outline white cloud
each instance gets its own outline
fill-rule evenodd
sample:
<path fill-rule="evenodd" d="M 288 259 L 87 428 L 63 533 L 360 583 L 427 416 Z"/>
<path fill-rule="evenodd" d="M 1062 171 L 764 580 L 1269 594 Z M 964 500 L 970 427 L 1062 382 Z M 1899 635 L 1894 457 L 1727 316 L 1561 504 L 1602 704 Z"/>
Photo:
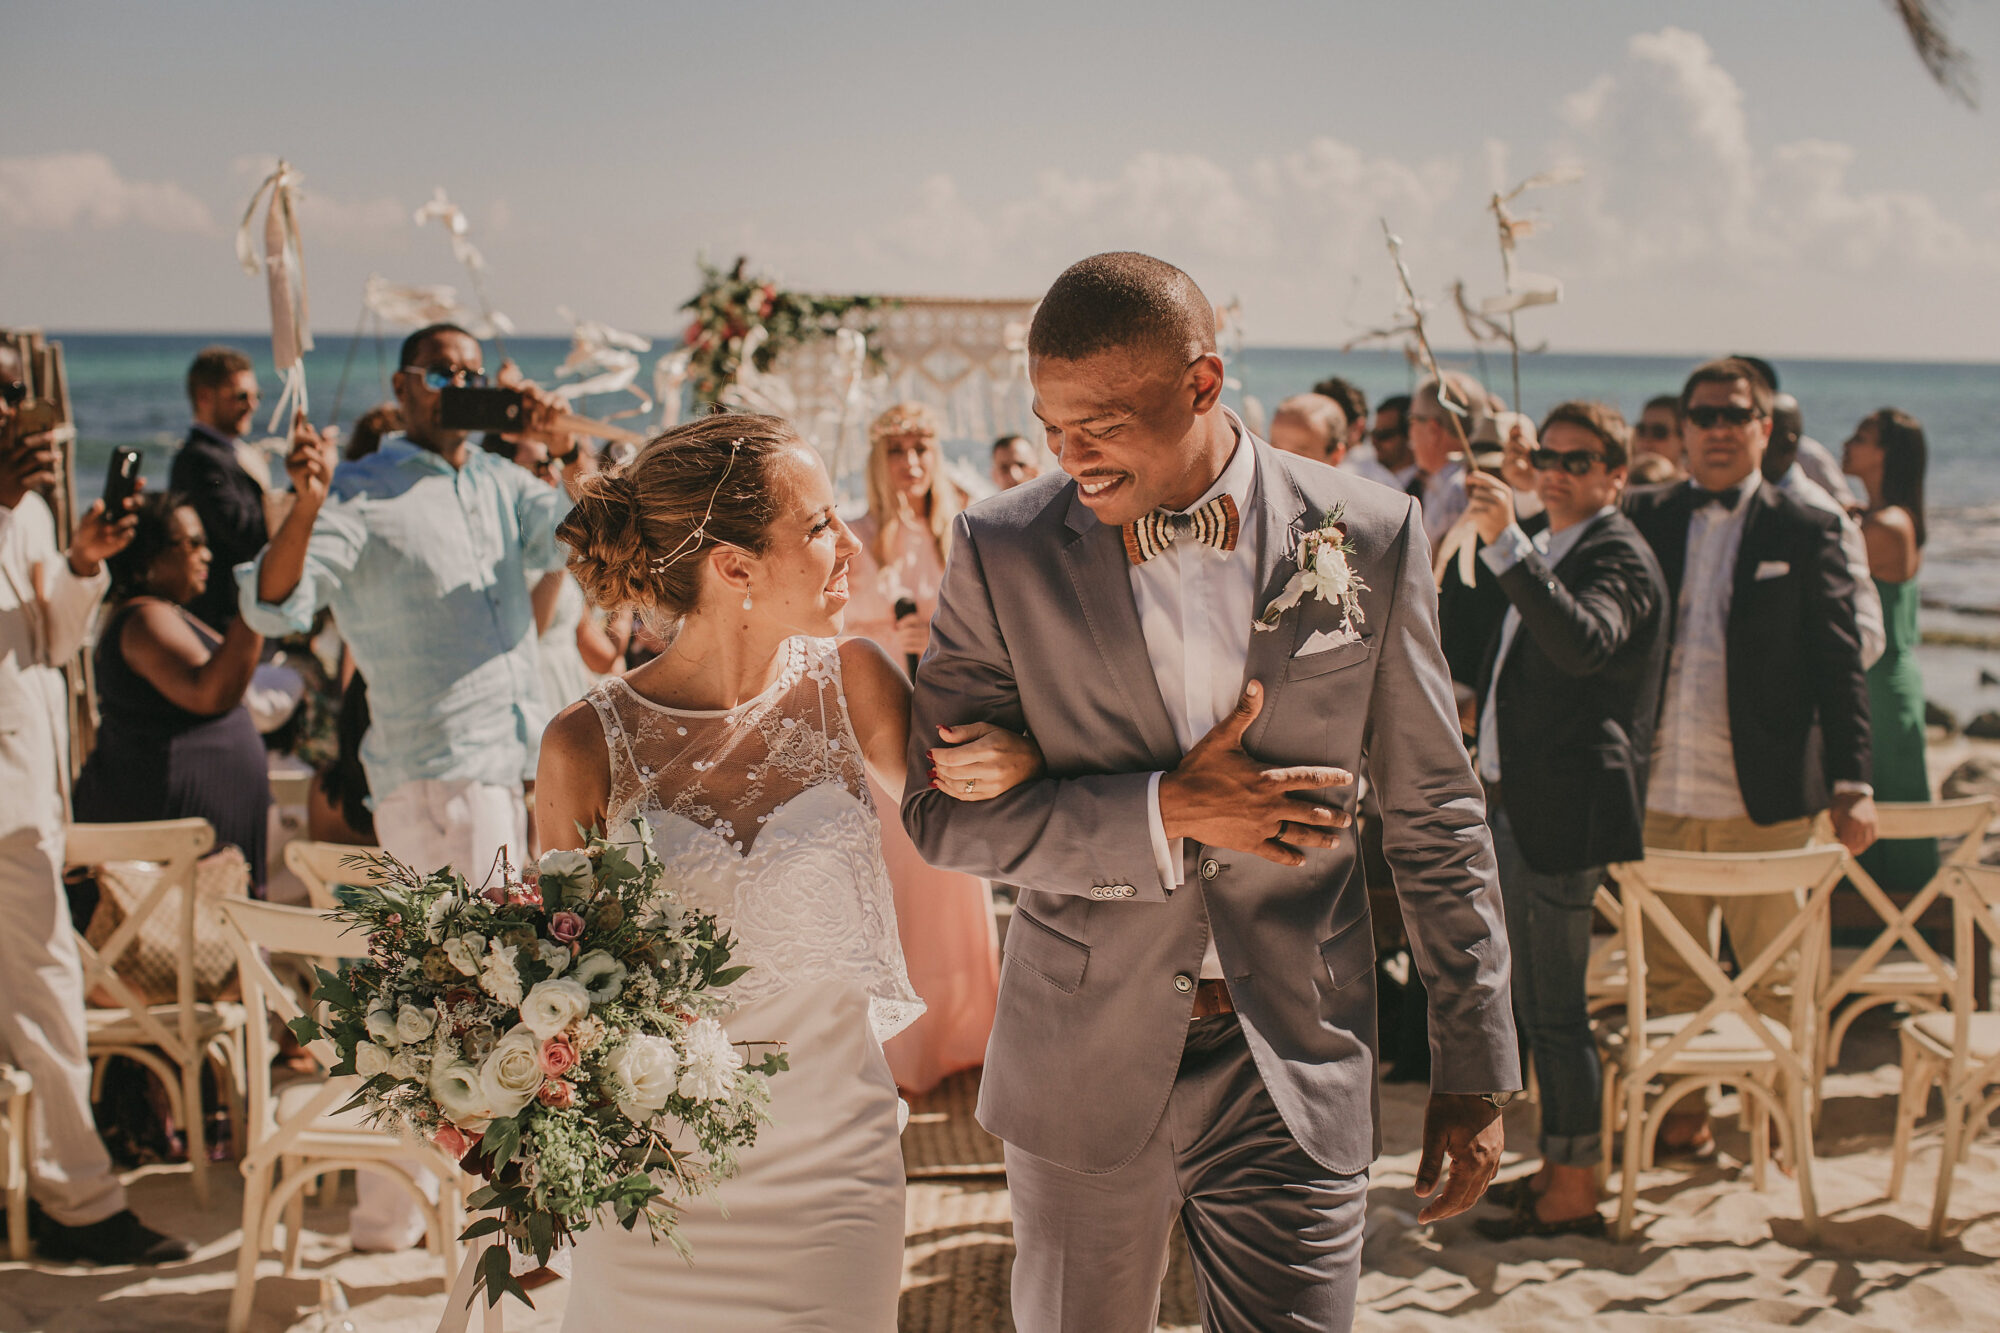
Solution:
<path fill-rule="evenodd" d="M 24 231 L 65 231 L 81 225 L 103 228 L 131 225 L 167 232 L 210 234 L 217 228 L 208 208 L 181 186 L 171 182 L 139 182 L 125 179 L 106 155 L 95 152 L 73 152 L 0 158 L 0 225 Z"/>

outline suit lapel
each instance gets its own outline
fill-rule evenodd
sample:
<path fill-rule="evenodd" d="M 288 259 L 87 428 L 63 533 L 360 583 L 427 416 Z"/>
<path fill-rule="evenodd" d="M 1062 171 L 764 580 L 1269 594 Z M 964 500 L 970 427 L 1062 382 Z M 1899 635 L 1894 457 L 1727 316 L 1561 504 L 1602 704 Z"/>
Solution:
<path fill-rule="evenodd" d="M 1758 486 L 1746 502 L 1747 510 L 1732 577 L 1731 623 L 1735 621 L 1737 609 L 1742 605 L 1744 593 L 1752 586 L 1756 569 L 1766 554 L 1772 532 L 1773 484 L 1766 481 Z"/>
<path fill-rule="evenodd" d="M 1661 500 L 1654 513 L 1649 536 L 1653 541 L 1655 553 L 1671 594 L 1678 599 L 1685 571 L 1688 529 L 1692 514 L 1692 499 L 1690 484 L 1682 483 Z"/>
<path fill-rule="evenodd" d="M 1256 598 L 1250 613 L 1255 617 L 1279 594 L 1296 570 L 1296 552 L 1302 532 L 1299 523 L 1308 506 L 1274 450 L 1245 431 L 1245 438 L 1256 451 L 1258 481 L 1256 511 L 1246 528 L 1255 536 L 1257 557 Z M 1251 632 L 1245 662 L 1244 685 L 1254 678 L 1262 683 L 1266 698 L 1259 718 L 1245 738 L 1253 747 L 1268 724 L 1291 657 L 1296 650 L 1306 608 L 1304 603 L 1282 618 L 1274 630 Z"/>
<path fill-rule="evenodd" d="M 1127 700 L 1125 715 L 1135 723 L 1142 741 L 1155 762 L 1171 769 L 1181 754 L 1151 663 L 1132 591 L 1129 564 L 1119 529 L 1099 521 L 1081 500 L 1071 483 L 1064 561 L 1093 640 L 1107 674 Z"/>

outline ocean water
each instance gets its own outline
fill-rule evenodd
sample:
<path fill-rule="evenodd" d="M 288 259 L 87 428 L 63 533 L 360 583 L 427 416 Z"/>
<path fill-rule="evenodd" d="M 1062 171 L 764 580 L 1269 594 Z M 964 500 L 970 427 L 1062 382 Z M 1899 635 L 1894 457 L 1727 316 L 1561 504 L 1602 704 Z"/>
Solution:
<path fill-rule="evenodd" d="M 1922 579 L 1925 630 L 2000 639 L 2000 364 L 1776 360 L 1783 388 L 1800 399 L 1809 433 L 1836 453 L 1862 416 L 1887 405 L 1908 411 L 1924 423 L 1931 453 L 1927 485 L 1930 537 Z M 197 349 L 217 340 L 245 349 L 258 364 L 267 396 L 273 393 L 266 335 L 52 334 L 64 344 L 79 435 L 78 484 L 86 499 L 96 496 L 113 445 L 145 448 L 147 474 L 158 482 L 187 427 L 184 371 Z M 1593 356 L 1550 353 L 1521 359 L 1523 409 L 1537 416 L 1565 398 L 1597 398 L 1613 403 L 1633 418 L 1646 398 L 1676 391 L 1697 357 Z M 1340 373 L 1361 386 L 1372 401 L 1411 389 L 1415 377 L 1400 352 L 1249 348 L 1230 367 L 1242 388 L 1229 397 L 1253 396 L 1267 408 L 1329 374 Z M 387 377 L 396 367 L 397 339 L 325 337 L 306 359 L 313 421 L 348 421 L 388 396 Z M 1982 669 L 2000 676 L 2000 649 L 1927 646 L 1923 655 L 1930 694 L 1962 715 L 2000 706 L 2000 688 L 1978 685 Z M 505 348 L 530 376 L 547 382 L 569 349 L 566 338 L 514 338 Z M 1504 396 L 1513 396 L 1506 357 L 1442 356 L 1447 367 L 1471 371 Z M 624 397 L 580 403 L 584 412 L 610 413 L 632 402 Z M 984 442 L 966 441 L 953 451 L 983 468 Z"/>

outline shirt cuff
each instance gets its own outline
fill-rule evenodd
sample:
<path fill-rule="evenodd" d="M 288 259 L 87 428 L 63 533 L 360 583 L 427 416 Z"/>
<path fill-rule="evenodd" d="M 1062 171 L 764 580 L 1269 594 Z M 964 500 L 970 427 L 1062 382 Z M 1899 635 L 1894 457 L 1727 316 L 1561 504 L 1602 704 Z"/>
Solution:
<path fill-rule="evenodd" d="M 233 572 L 239 591 L 239 611 L 248 627 L 267 637 L 280 637 L 310 631 L 317 607 L 309 586 L 310 580 L 303 574 L 293 592 L 279 604 L 261 602 L 257 592 L 263 554 L 257 558 L 236 566 Z"/>
<path fill-rule="evenodd" d="M 1833 793 L 1837 795 L 1852 793 L 1873 799 L 1874 791 L 1870 783 L 1853 780 L 1836 780 L 1832 785 Z"/>
<path fill-rule="evenodd" d="M 1168 838 L 1165 833 L 1159 798 L 1159 789 L 1163 774 L 1155 771 L 1150 777 L 1147 798 L 1148 828 L 1157 871 L 1163 890 L 1170 894 L 1181 885 L 1182 840 Z"/>
<path fill-rule="evenodd" d="M 1486 545 L 1480 552 L 1480 558 L 1495 575 L 1503 574 L 1521 561 L 1534 549 L 1531 540 L 1517 524 L 1510 524 L 1497 540 Z"/>

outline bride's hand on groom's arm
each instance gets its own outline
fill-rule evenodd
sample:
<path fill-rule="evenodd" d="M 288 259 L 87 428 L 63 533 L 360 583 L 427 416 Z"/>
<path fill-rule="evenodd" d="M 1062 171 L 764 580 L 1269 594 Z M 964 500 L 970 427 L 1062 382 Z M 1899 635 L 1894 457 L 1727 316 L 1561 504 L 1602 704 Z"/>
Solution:
<path fill-rule="evenodd" d="M 1167 838 L 1191 837 L 1207 845 L 1248 852 L 1282 865 L 1297 866 L 1305 860 L 1305 849 L 1334 847 L 1341 829 L 1351 824 L 1351 814 L 1311 799 L 1309 794 L 1320 789 L 1350 786 L 1354 780 L 1348 771 L 1328 766 L 1270 767 L 1243 749 L 1243 738 L 1264 704 L 1261 683 L 1249 682 L 1235 709 L 1189 750 L 1177 767 L 1161 777 L 1158 795 L 1161 819 Z"/>
<path fill-rule="evenodd" d="M 1045 759 L 1032 737 L 1017 734 L 988 722 L 939 727 L 942 745 L 928 752 L 932 765 L 933 787 L 960 801 L 987 801 L 1045 773 Z"/>

